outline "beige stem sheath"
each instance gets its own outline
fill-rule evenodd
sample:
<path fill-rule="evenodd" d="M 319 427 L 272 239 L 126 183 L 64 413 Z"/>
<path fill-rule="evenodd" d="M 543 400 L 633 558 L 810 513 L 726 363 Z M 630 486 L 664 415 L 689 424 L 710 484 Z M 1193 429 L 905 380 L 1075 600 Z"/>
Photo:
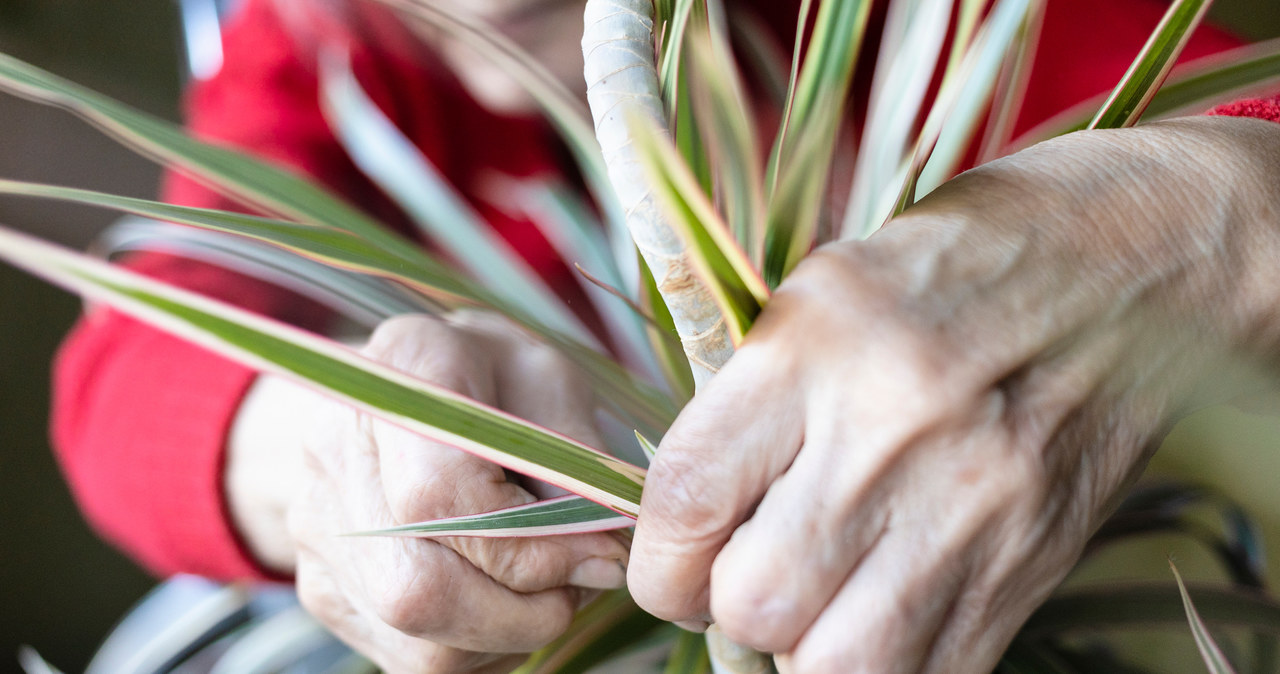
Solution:
<path fill-rule="evenodd" d="M 653 29 L 653 7 L 650 0 L 589 0 L 586 5 L 583 43 L 588 99 L 613 188 L 626 214 L 627 225 L 668 306 L 692 368 L 697 388 L 701 388 L 734 352 L 728 329 L 708 287 L 696 276 L 682 241 L 668 224 L 650 188 L 630 136 L 630 124 L 637 120 L 647 122 L 664 131 L 667 127 L 656 74 Z"/>
<path fill-rule="evenodd" d="M 651 0 L 588 0 L 585 10 L 583 46 L 588 99 L 611 182 L 625 213 L 630 233 L 657 282 L 658 290 L 669 307 L 699 390 L 732 355 L 733 347 L 726 324 L 708 288 L 695 274 L 684 244 L 665 220 L 662 210 L 651 190 L 631 138 L 631 123 L 645 121 L 664 131 L 668 128 L 655 67 L 654 12 Z M 768 658 L 729 641 L 713 629 L 706 640 L 716 674 L 755 674 L 771 671 Z"/>

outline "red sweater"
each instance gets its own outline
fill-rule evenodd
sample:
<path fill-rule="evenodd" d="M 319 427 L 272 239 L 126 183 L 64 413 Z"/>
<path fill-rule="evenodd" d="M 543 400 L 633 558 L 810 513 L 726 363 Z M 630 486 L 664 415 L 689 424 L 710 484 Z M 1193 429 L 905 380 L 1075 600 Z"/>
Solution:
<path fill-rule="evenodd" d="M 254 377 L 254 372 L 107 310 L 95 310 L 82 319 L 65 342 L 56 364 L 52 431 L 56 453 L 82 510 L 101 534 L 155 573 L 191 572 L 222 579 L 265 577 L 231 527 L 222 486 L 225 439 L 241 399 Z M 539 122 L 495 116 L 472 102 L 446 72 L 409 56 L 415 48 L 385 17 L 372 14 L 359 19 L 377 43 L 349 35 L 357 75 L 376 102 L 529 261 L 559 287 L 570 287 L 551 249 L 528 223 L 516 220 L 478 197 L 477 181 L 492 170 L 518 176 L 556 173 L 562 162 L 552 138 Z M 316 77 L 266 0 L 249 0 L 227 29 L 223 72 L 188 92 L 188 125 L 196 135 L 246 148 L 310 175 L 389 222 L 402 223 L 395 211 L 345 156 L 320 115 Z M 1050 0 L 1045 30 L 1018 129 L 1022 131 L 1075 103 L 1107 90 L 1117 81 L 1167 6 L 1158 0 Z M 271 286 L 203 264 L 160 254 L 145 254 L 128 262 L 137 271 L 312 329 L 322 329 L 327 314 L 317 305 Z M 233 209 L 236 205 L 184 177 L 169 175 L 163 191 L 165 200 L 184 205 Z M 1237 45 L 1226 34 L 1202 29 L 1187 51 L 1190 58 Z M 1273 102 L 1245 102 L 1226 112 L 1280 120 L 1280 106 Z"/>

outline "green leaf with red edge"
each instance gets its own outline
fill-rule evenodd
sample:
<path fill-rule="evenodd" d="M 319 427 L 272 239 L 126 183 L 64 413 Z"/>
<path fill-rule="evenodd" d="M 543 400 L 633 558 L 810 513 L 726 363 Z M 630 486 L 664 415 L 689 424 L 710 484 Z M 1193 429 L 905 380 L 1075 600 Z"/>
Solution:
<path fill-rule="evenodd" d="M 102 301 L 138 319 L 257 369 L 301 382 L 367 412 L 435 440 L 586 497 L 626 515 L 637 515 L 644 470 L 553 432 L 368 359 L 335 342 L 267 318 L 191 293 L 0 227 L 0 258 L 94 300 Z"/>
<path fill-rule="evenodd" d="M 636 519 L 579 496 L 565 496 L 485 513 L 446 518 L 348 534 L 352 536 L 381 536 L 427 538 L 458 536 L 500 538 L 548 536 L 610 531 L 634 526 Z"/>
<path fill-rule="evenodd" d="M 1122 128 L 1134 125 L 1145 111 L 1157 91 L 1168 76 L 1174 64 L 1189 40 L 1193 31 L 1201 23 L 1213 0 L 1175 0 L 1126 73 L 1088 126 L 1092 129 Z"/>
<path fill-rule="evenodd" d="M 1188 622 L 1194 636 L 1196 644 L 1207 667 L 1212 674 L 1235 674 L 1235 671 L 1210 634 L 1207 627 L 1201 619 L 1174 562 L 1170 559 L 1169 564 L 1175 578 Z"/>
<path fill-rule="evenodd" d="M 735 344 L 739 343 L 769 297 L 769 290 L 712 205 L 674 147 L 662 132 L 640 122 L 632 123 L 633 139 L 640 161 L 650 180 L 651 189 L 668 216 L 668 223 L 683 241 L 695 271 L 709 288 L 729 328 L 729 333 Z"/>
<path fill-rule="evenodd" d="M 196 140 L 176 125 L 136 110 L 7 55 L 0 54 L 0 88 L 30 100 L 63 108 L 79 116 L 134 150 L 161 163 L 178 168 L 224 194 L 269 213 L 302 223 L 349 231 L 380 247 L 425 265 L 434 263 L 416 245 L 394 234 L 391 230 L 302 176 L 230 149 Z"/>
<path fill-rule="evenodd" d="M 1270 41 L 1246 46 L 1199 59 L 1178 67 L 1155 95 L 1144 113 L 1146 119 L 1158 118 L 1218 102 L 1224 102 L 1261 89 L 1273 87 L 1280 82 L 1280 38 Z M 1103 95 L 1072 107 L 1023 134 L 1011 143 L 1011 149 L 1020 149 L 1050 138 L 1086 128 L 1107 97 Z"/>

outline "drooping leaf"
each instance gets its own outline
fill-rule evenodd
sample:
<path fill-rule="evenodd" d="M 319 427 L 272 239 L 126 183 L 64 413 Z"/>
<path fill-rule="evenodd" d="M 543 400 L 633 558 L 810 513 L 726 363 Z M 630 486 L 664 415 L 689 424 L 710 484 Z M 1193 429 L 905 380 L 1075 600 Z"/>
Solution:
<path fill-rule="evenodd" d="M 1176 581 L 1187 619 L 1195 639 L 1197 647 L 1211 674 L 1236 674 L 1234 669 L 1210 634 L 1207 627 L 1201 619 L 1181 577 L 1172 559 L 1168 562 Z"/>
<path fill-rule="evenodd" d="M 232 358 L 251 367 L 299 381 L 358 408 L 443 443 L 581 495 L 632 516 L 638 513 L 643 470 L 555 433 L 367 359 L 338 344 L 293 327 L 167 285 L 5 229 L 0 229 L 0 258 L 90 298 L 104 302 L 158 328 Z"/>
<path fill-rule="evenodd" d="M 137 111 L 94 92 L 6 55 L 0 54 L 0 88 L 34 101 L 60 107 L 74 113 L 138 152 L 164 164 L 177 167 L 215 189 L 266 212 L 299 222 L 351 232 L 384 249 L 428 266 L 431 262 L 417 247 L 345 202 L 298 175 L 232 150 L 193 139 L 174 124 Z"/>
<path fill-rule="evenodd" d="M 1213 0 L 1175 0 L 1126 73 L 1087 128 L 1096 129 L 1121 128 L 1131 126 L 1137 122 L 1168 75 L 1194 30 L 1203 19 Z"/>
<path fill-rule="evenodd" d="M 328 51 L 321 60 L 320 86 L 322 106 L 336 135 L 357 167 L 397 203 L 424 234 L 480 282 L 515 306 L 520 306 L 551 327 L 590 345 L 596 340 L 530 265 L 497 234 L 454 188 L 414 143 L 377 107 L 357 81 L 346 55 Z"/>
<path fill-rule="evenodd" d="M 159 251 L 201 261 L 284 288 L 322 304 L 353 323 L 372 329 L 386 319 L 403 314 L 418 313 L 443 314 L 446 310 L 437 303 L 396 283 L 322 263 L 291 252 L 287 249 L 238 236 L 134 216 L 118 220 L 97 237 L 94 246 L 106 256 L 142 251 Z"/>
<path fill-rule="evenodd" d="M 137 215 L 245 236 L 288 249 L 301 255 L 346 269 L 375 275 L 402 283 L 448 308 L 471 306 L 490 308 L 512 318 L 558 349 L 578 365 L 606 404 L 634 425 L 662 432 L 674 417 L 676 409 L 666 397 L 634 378 L 610 359 L 546 327 L 523 310 L 460 277 L 432 259 L 412 249 L 403 255 L 371 244 L 360 236 L 333 228 L 309 226 L 235 213 L 185 207 L 76 189 L 0 180 L 0 193 L 58 199 L 119 210 Z"/>
<path fill-rule="evenodd" d="M 350 534 L 354 536 L 384 536 L 426 538 L 457 536 L 502 538 L 548 536 L 608 531 L 635 526 L 635 519 L 578 496 L 565 496 L 485 513 L 452 517 Z"/>

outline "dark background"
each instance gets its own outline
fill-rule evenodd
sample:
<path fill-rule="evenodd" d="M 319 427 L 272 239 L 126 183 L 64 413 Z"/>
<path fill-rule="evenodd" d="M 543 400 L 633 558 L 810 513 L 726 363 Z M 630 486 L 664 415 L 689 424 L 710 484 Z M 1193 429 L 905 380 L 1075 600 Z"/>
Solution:
<path fill-rule="evenodd" d="M 67 672 L 81 671 L 96 645 L 126 608 L 151 586 L 152 580 L 90 533 L 78 515 L 47 448 L 48 367 L 56 341 L 74 319 L 80 307 L 75 298 L 0 264 L 0 672 L 19 672 L 15 655 L 19 644 L 31 644 L 53 664 Z M 176 4 L 170 0 L 0 0 L 0 50 L 167 118 L 176 118 L 179 84 Z M 153 164 L 133 155 L 69 115 L 0 94 L 0 176 L 78 186 L 138 196 L 151 196 L 159 173 Z M 33 232 L 81 248 L 114 216 L 104 211 L 49 206 L 35 201 L 0 199 L 0 223 Z"/>
<path fill-rule="evenodd" d="M 152 581 L 124 558 L 94 538 L 80 520 L 47 449 L 48 364 L 57 339 L 76 317 L 77 300 L 0 264 L 0 672 L 18 671 L 14 654 L 19 644 L 31 644 L 55 665 L 69 672 L 80 670 L 103 635 L 130 604 L 150 587 Z M 0 0 L 0 50 L 160 115 L 176 119 L 179 52 L 176 4 L 170 0 Z M 52 182 L 138 196 L 151 196 L 159 171 L 66 114 L 0 95 L 0 177 Z M 1172 449 L 1163 453 L 1158 469 L 1196 475 L 1224 486 L 1261 510 L 1270 531 L 1280 531 L 1280 496 L 1274 486 L 1280 478 L 1280 461 L 1258 468 L 1258 457 L 1276 456 L 1278 429 L 1273 423 L 1219 413 L 1200 417 L 1179 429 Z M 0 200 L 0 222 L 81 248 L 114 216 L 104 212 L 9 199 Z M 1280 36 L 1280 8 L 1274 0 L 1218 0 L 1217 17 L 1253 37 Z M 1165 556 L 1159 553 L 1151 572 L 1161 574 Z M 1203 449 L 1225 445 L 1228 459 Z"/>

